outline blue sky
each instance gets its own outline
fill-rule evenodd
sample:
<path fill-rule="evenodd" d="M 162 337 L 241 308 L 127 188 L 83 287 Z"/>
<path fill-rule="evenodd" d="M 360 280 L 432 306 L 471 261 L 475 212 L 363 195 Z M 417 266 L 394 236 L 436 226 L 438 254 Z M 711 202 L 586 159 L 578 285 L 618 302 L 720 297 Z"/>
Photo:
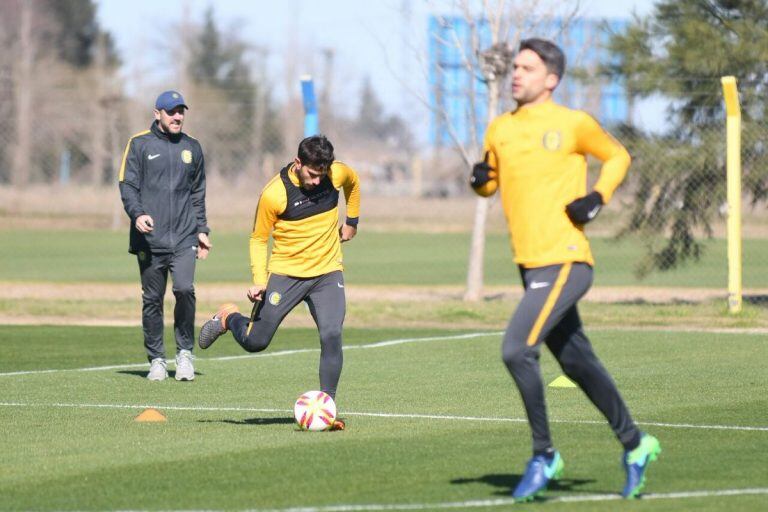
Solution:
<path fill-rule="evenodd" d="M 255 47 L 267 50 L 266 65 L 277 98 L 299 93 L 299 75 L 306 73 L 318 75 L 322 72 L 323 50 L 332 48 L 335 56 L 331 88 L 337 107 L 353 113 L 363 79 L 369 77 L 389 113 L 408 113 L 418 121 L 419 102 L 402 83 L 409 83 L 417 89 L 423 87 L 424 80 L 418 58 L 419 49 L 424 47 L 428 14 L 448 12 L 451 1 L 397 0 L 362 1 L 358 0 L 328 0 L 321 2 L 306 0 L 239 0 L 96 0 L 100 24 L 113 34 L 124 63 L 123 75 L 129 92 L 175 87 L 172 69 L 173 59 L 169 51 L 185 18 L 190 22 L 198 23 L 208 7 L 213 4 L 218 26 L 228 31 L 234 31 Z M 653 0 L 580 0 L 581 14 L 597 17 L 627 17 L 633 12 L 645 15 L 652 10 Z"/>

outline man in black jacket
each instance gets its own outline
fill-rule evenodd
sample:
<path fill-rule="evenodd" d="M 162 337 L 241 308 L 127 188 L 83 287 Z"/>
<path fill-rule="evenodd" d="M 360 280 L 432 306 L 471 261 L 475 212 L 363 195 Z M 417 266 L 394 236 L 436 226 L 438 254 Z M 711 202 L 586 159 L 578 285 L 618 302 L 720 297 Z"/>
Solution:
<path fill-rule="evenodd" d="M 175 91 L 165 91 L 157 99 L 154 111 L 155 120 L 149 129 L 131 137 L 125 149 L 119 174 L 119 187 L 124 208 L 131 220 L 129 252 L 137 255 L 141 278 L 143 303 L 142 320 L 145 347 L 151 364 L 147 378 L 156 381 L 164 380 L 168 377 L 163 339 L 163 303 L 169 270 L 172 278 L 175 298 L 174 321 L 176 344 L 176 380 L 194 380 L 194 372 L 192 352 L 195 308 L 195 296 L 193 283 L 196 258 L 205 259 L 211 247 L 208 235 L 205 202 L 205 176 L 203 152 L 199 142 L 181 131 L 187 107 L 181 94 Z"/>

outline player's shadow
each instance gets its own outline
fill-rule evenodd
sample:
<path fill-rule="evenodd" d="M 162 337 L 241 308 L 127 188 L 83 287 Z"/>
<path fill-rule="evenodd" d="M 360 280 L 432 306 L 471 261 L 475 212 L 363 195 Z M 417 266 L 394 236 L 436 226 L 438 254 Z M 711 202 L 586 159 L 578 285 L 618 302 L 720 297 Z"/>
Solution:
<path fill-rule="evenodd" d="M 248 418 L 240 420 L 227 419 L 213 420 L 198 420 L 198 422 L 205 423 L 224 423 L 238 425 L 265 425 L 288 424 L 292 424 L 296 422 L 293 418 L 281 417 L 258 417 L 254 418 Z"/>
<path fill-rule="evenodd" d="M 743 295 L 743 301 L 749 304 L 756 305 L 754 306 L 768 307 L 768 295 Z"/>
<path fill-rule="evenodd" d="M 696 305 L 701 304 L 701 301 L 676 298 L 668 301 L 655 301 L 642 298 L 635 298 L 633 299 L 612 301 L 611 304 L 624 305 L 656 306 L 673 305 L 687 306 L 685 305 Z"/>
<path fill-rule="evenodd" d="M 126 375 L 137 377 L 145 378 L 149 370 L 120 370 L 115 373 Z M 175 378 L 175 370 L 168 370 L 168 378 L 171 379 Z M 205 374 L 195 371 L 195 376 L 200 376 Z"/>
<path fill-rule="evenodd" d="M 522 478 L 523 474 L 488 474 L 475 478 L 459 478 L 451 480 L 450 483 L 456 485 L 474 483 L 483 483 L 498 489 L 493 494 L 495 495 L 509 497 L 512 492 Z M 614 491 L 599 491 L 594 489 L 584 490 L 578 488 L 584 485 L 594 483 L 595 479 L 582 479 L 563 478 L 549 482 L 547 488 L 548 491 L 557 491 L 575 493 L 581 492 L 596 493 Z"/>

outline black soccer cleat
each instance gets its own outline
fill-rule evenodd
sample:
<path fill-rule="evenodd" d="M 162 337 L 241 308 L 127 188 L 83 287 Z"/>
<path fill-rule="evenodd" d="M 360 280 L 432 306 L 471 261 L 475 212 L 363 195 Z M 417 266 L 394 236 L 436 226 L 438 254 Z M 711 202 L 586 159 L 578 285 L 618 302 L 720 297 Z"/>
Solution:
<path fill-rule="evenodd" d="M 228 303 L 221 306 L 214 316 L 203 324 L 199 333 L 198 344 L 201 349 L 206 349 L 212 345 L 218 338 L 227 331 L 226 320 L 228 315 L 238 311 L 237 305 Z"/>

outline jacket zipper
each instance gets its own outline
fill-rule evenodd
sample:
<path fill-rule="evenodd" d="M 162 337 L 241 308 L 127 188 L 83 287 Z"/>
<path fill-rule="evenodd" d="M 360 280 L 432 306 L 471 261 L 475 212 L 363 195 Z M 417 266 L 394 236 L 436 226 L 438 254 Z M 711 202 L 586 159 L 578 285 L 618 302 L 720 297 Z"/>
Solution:
<path fill-rule="evenodd" d="M 173 177 L 174 165 L 171 154 L 171 143 L 169 139 L 166 143 L 168 153 L 169 185 L 169 238 L 170 242 L 169 246 L 169 250 L 173 251 L 175 248 L 173 221 L 174 216 L 173 209 Z"/>

